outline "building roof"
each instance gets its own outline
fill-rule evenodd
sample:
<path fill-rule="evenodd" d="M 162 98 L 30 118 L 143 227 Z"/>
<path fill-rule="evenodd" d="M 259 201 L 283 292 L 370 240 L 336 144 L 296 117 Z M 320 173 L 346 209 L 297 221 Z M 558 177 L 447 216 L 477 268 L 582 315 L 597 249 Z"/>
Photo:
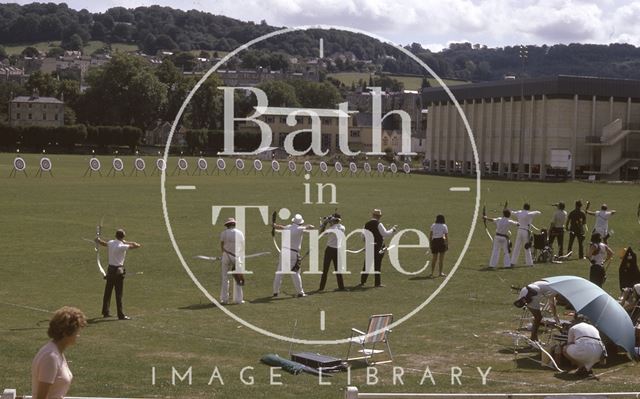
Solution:
<path fill-rule="evenodd" d="M 450 86 L 449 89 L 458 101 L 488 98 L 531 96 L 539 95 L 556 96 L 571 96 L 575 95 L 626 98 L 640 99 L 640 80 L 604 78 L 580 76 L 559 75 L 554 77 L 523 79 L 509 79 L 497 81 Z M 423 88 L 423 99 L 425 103 L 451 100 L 442 87 Z"/>
<path fill-rule="evenodd" d="M 39 103 L 60 104 L 64 104 L 63 101 L 53 97 L 44 97 L 24 96 L 19 96 L 10 101 L 12 103 Z"/>

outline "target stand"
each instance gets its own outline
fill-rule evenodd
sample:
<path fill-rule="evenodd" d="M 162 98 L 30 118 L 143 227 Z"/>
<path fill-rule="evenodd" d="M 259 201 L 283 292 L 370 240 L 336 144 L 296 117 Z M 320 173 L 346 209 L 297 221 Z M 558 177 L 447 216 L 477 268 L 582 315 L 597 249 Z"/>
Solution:
<path fill-rule="evenodd" d="M 202 157 L 197 160 L 196 165 L 193 171 L 192 170 L 192 175 L 196 176 L 196 171 L 198 176 L 202 175 L 203 171 L 206 175 L 209 175 L 208 168 L 208 163 L 206 159 Z"/>
<path fill-rule="evenodd" d="M 262 161 L 260 159 L 256 159 L 253 161 L 254 171 L 254 176 L 255 174 L 256 176 L 259 171 L 261 175 L 264 176 L 263 167 Z"/>
<path fill-rule="evenodd" d="M 35 177 L 42 177 L 43 173 L 47 173 L 52 177 L 53 177 L 52 170 L 52 165 L 51 160 L 47 157 L 42 157 L 40 160 L 39 164 L 39 168 L 35 175 Z"/>
<path fill-rule="evenodd" d="M 145 160 L 139 157 L 134 160 L 134 164 L 129 176 L 131 176 L 135 173 L 136 177 L 137 177 L 139 173 L 143 173 L 145 177 L 146 175 L 146 170 L 145 172 L 146 166 Z"/>
<path fill-rule="evenodd" d="M 9 177 L 16 177 L 16 175 L 20 172 L 24 173 L 25 177 L 29 177 L 26 171 L 26 164 L 25 160 L 21 157 L 17 155 L 13 162 L 13 167 Z"/>
<path fill-rule="evenodd" d="M 95 157 L 91 157 L 89 161 L 88 166 L 84 173 L 83 177 L 86 177 L 88 173 L 90 178 L 94 172 L 99 174 L 101 178 L 102 177 L 101 170 L 101 163 L 99 159 Z"/>
<path fill-rule="evenodd" d="M 184 158 L 179 158 L 178 162 L 171 175 L 175 175 L 177 170 L 178 177 L 183 172 L 189 175 L 188 167 L 188 163 L 186 159 Z"/>
<path fill-rule="evenodd" d="M 164 159 L 165 158 L 158 158 L 156 161 L 156 168 L 153 169 L 151 175 L 152 176 L 153 176 L 157 173 L 159 175 L 166 169 L 166 165 Z"/>
<path fill-rule="evenodd" d="M 124 165 L 123 160 L 117 157 L 112 160 L 112 165 L 109 171 L 108 172 L 107 177 L 111 176 L 112 172 L 114 178 L 119 172 L 122 176 L 126 176 L 124 170 Z"/>

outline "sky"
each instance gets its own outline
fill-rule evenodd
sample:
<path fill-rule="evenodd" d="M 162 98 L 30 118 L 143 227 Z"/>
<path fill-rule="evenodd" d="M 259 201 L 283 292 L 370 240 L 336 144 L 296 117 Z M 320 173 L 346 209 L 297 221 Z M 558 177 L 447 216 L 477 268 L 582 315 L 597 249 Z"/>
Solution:
<path fill-rule="evenodd" d="M 66 4 L 77 10 L 85 8 L 93 12 L 101 12 L 111 7 L 120 6 L 131 8 L 156 4 L 185 10 L 194 9 L 224 15 L 242 20 L 259 22 L 264 19 L 268 24 L 276 26 L 293 26 L 315 24 L 345 26 L 371 32 L 395 43 L 404 45 L 416 42 L 436 52 L 454 42 L 467 42 L 495 47 L 524 44 L 615 43 L 628 43 L 640 46 L 640 1 L 615 0 L 582 1 L 560 0 L 277 0 L 192 0 L 188 1 L 166 0 L 155 1 L 137 0 L 67 0 Z M 32 1 L 17 0 L 21 5 Z"/>

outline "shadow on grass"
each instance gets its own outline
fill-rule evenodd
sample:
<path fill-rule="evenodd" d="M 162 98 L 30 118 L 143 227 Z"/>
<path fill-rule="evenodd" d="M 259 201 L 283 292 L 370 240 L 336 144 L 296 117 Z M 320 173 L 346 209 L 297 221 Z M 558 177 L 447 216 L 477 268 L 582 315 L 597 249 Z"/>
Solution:
<path fill-rule="evenodd" d="M 417 277 L 412 277 L 407 280 L 414 281 L 431 280 L 435 279 L 433 278 L 435 277 L 427 276 L 415 276 Z"/>
<path fill-rule="evenodd" d="M 112 322 L 119 321 L 119 319 L 115 317 L 108 318 L 100 317 L 94 317 L 96 318 L 87 319 L 87 324 L 91 325 L 94 324 L 98 324 L 108 322 Z"/>

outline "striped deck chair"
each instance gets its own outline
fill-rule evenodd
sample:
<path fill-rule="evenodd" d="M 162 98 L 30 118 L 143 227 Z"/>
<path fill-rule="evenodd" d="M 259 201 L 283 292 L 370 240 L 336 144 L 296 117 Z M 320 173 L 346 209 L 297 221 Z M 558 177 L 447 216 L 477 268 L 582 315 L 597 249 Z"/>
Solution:
<path fill-rule="evenodd" d="M 364 359 L 368 365 L 387 363 L 394 361 L 389 344 L 388 335 L 391 330 L 387 328 L 393 321 L 393 314 L 370 315 L 368 328 L 366 333 L 354 328 L 351 329 L 351 336 L 349 340 L 349 347 L 346 358 L 347 361 Z M 376 349 L 377 343 L 385 343 L 388 354 L 388 359 L 380 361 L 373 361 L 374 355 L 384 353 L 385 349 Z M 362 348 L 358 350 L 363 356 L 354 357 L 350 358 L 351 348 L 353 344 L 357 344 Z"/>

